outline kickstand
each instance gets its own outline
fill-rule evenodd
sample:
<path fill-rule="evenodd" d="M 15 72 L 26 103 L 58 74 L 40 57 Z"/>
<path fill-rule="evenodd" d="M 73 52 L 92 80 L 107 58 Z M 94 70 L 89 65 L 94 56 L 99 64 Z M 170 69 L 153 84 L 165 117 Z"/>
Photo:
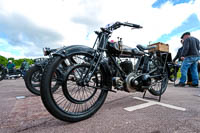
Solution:
<path fill-rule="evenodd" d="M 161 97 L 162 89 L 160 89 L 159 101 L 158 99 L 159 103 L 161 101 Z"/>
<path fill-rule="evenodd" d="M 161 99 L 161 95 L 159 95 L 159 100 L 158 100 L 160 103 Z"/>
<path fill-rule="evenodd" d="M 145 90 L 143 95 L 143 99 L 144 99 L 146 94 L 146 90 Z"/>
<path fill-rule="evenodd" d="M 143 100 L 145 98 L 146 92 L 148 90 L 145 90 L 143 96 Z M 160 102 L 161 100 L 161 90 L 160 93 L 158 101 Z"/>

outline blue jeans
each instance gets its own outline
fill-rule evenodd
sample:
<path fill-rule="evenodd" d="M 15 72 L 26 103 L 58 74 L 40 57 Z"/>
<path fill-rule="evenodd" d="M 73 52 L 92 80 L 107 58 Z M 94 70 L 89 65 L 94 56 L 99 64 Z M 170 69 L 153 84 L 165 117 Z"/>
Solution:
<path fill-rule="evenodd" d="M 185 59 L 183 61 L 181 68 L 181 74 L 180 83 L 185 83 L 186 81 L 187 74 L 188 70 L 188 68 L 190 68 L 192 77 L 192 84 L 198 84 L 198 80 L 199 80 L 197 68 L 197 63 L 199 59 L 199 57 L 185 57 Z"/>

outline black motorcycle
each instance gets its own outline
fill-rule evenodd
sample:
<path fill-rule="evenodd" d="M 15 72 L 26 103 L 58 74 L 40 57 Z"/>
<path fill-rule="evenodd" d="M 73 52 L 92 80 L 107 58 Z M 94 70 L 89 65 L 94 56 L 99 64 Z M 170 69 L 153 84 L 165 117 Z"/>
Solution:
<path fill-rule="evenodd" d="M 0 65 L 0 81 L 4 79 L 6 75 L 6 71 L 7 71 L 5 67 L 1 64 Z"/>
<path fill-rule="evenodd" d="M 4 79 L 16 79 L 22 77 L 22 71 L 19 69 L 17 69 L 13 68 L 15 69 L 10 69 L 10 70 L 5 67 L 1 64 L 0 67 L 0 81 Z"/>
<path fill-rule="evenodd" d="M 52 53 L 56 51 L 56 49 L 44 48 L 43 50 L 44 56 L 49 56 L 49 58 L 41 58 L 35 59 L 35 61 L 34 65 L 30 67 L 28 71 L 26 73 L 24 77 L 25 84 L 27 89 L 34 94 L 40 96 L 40 83 L 42 75 L 44 71 L 44 69 L 48 63 L 52 56 L 51 55 Z M 58 89 L 58 84 L 55 83 L 54 88 L 55 91 L 57 87 Z"/>
<path fill-rule="evenodd" d="M 125 26 L 135 28 L 143 28 L 139 25 L 125 22 L 125 23 L 117 22 L 105 28 L 101 28 L 100 32 L 95 31 L 97 38 L 92 49 L 88 47 L 79 45 L 66 50 L 58 51 L 54 54 L 54 58 L 45 69 L 45 72 L 42 77 L 41 88 L 41 95 L 42 101 L 47 110 L 55 117 L 64 121 L 74 122 L 86 119 L 90 117 L 98 111 L 103 104 L 107 96 L 108 92 L 116 92 L 116 90 L 131 92 L 145 92 L 148 90 L 152 94 L 160 97 L 165 91 L 167 87 L 170 74 L 168 63 L 171 62 L 171 57 L 170 53 L 153 51 L 153 52 L 146 51 L 157 47 L 155 46 L 144 47 L 141 45 L 137 45 L 137 48 L 131 48 L 122 44 L 121 38 L 118 42 L 111 42 L 108 40 L 111 36 L 112 32 L 122 26 Z M 52 76 L 56 69 L 64 62 L 69 60 L 74 55 L 82 55 L 81 62 L 68 66 L 67 72 L 63 72 L 61 80 L 63 86 L 59 88 L 54 92 L 51 90 Z"/>
<path fill-rule="evenodd" d="M 41 58 L 35 59 L 35 62 L 33 66 L 29 68 L 29 69 L 26 73 L 24 77 L 25 84 L 27 89 L 34 94 L 40 96 L 40 89 L 41 79 L 45 69 L 48 65 L 50 63 L 54 60 L 54 56 L 57 56 L 56 51 L 62 51 L 62 52 L 66 50 L 71 48 L 72 47 L 77 47 L 75 46 L 71 46 L 69 47 L 62 47 L 58 49 L 54 49 L 46 48 L 43 49 L 44 56 L 48 56 L 50 58 Z M 59 79 L 63 79 L 61 77 L 64 72 L 67 71 L 68 66 L 70 63 L 72 64 L 80 61 L 75 61 L 75 58 L 77 58 L 77 55 L 74 55 L 71 59 L 62 63 L 62 67 L 61 64 L 52 75 L 52 81 L 51 83 L 52 87 L 52 91 L 55 91 L 61 84 L 61 80 Z"/>

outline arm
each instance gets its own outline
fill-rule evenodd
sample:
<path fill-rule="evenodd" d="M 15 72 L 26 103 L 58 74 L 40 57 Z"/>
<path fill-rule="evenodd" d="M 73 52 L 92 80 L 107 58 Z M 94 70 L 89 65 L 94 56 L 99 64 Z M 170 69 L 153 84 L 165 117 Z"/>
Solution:
<path fill-rule="evenodd" d="M 199 52 L 200 48 L 200 43 L 198 39 L 196 41 L 197 49 Z"/>
<path fill-rule="evenodd" d="M 185 40 L 183 44 L 183 49 L 181 53 L 181 57 L 183 57 L 187 56 L 189 49 L 189 44 L 190 46 L 189 42 L 189 38 Z"/>
<path fill-rule="evenodd" d="M 16 69 L 16 67 L 14 63 L 13 64 L 13 69 Z"/>
<path fill-rule="evenodd" d="M 179 57 L 178 56 L 178 52 L 172 61 L 175 62 Z"/>
<path fill-rule="evenodd" d="M 182 51 L 182 47 L 180 48 L 179 48 L 177 53 L 173 60 L 174 63 L 177 59 L 180 59 Z"/>

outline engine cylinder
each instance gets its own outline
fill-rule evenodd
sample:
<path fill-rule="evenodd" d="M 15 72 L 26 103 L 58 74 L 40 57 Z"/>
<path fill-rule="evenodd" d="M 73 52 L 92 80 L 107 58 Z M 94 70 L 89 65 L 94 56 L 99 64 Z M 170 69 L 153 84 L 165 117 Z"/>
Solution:
<path fill-rule="evenodd" d="M 132 72 L 133 72 L 133 65 L 131 61 L 126 60 L 126 61 L 121 62 L 120 65 L 120 66 L 125 73 L 128 74 Z"/>

